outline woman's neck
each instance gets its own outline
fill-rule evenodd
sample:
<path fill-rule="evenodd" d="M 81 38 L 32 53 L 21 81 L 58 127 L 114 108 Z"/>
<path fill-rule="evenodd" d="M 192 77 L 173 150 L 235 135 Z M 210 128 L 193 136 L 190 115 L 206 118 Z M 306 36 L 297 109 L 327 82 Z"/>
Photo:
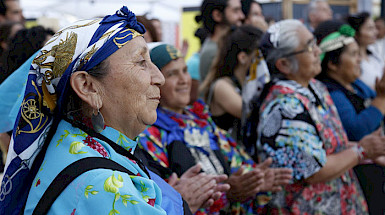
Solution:
<path fill-rule="evenodd" d="M 170 111 L 180 114 L 183 114 L 184 112 L 184 108 L 174 108 L 163 106 L 161 106 L 162 108 L 167 110 Z"/>
<path fill-rule="evenodd" d="M 234 73 L 233 73 L 236 78 L 240 84 L 242 87 L 245 80 L 247 72 L 248 71 L 247 68 L 243 68 L 243 67 L 238 66 L 234 69 Z"/>
<path fill-rule="evenodd" d="M 367 46 L 360 45 L 359 49 L 361 58 L 365 60 L 369 59 L 368 58 L 367 51 Z"/>
<path fill-rule="evenodd" d="M 351 82 L 350 82 L 346 80 L 342 76 L 337 74 L 334 72 L 332 72 L 328 71 L 328 76 L 336 81 L 340 84 L 346 89 L 350 91 L 354 91 L 354 89 Z"/>

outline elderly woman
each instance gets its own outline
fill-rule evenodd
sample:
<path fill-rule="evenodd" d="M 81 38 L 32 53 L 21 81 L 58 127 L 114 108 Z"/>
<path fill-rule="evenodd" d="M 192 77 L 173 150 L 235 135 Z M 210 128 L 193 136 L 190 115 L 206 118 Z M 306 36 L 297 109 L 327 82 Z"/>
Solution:
<path fill-rule="evenodd" d="M 160 86 L 164 84 L 164 78 L 160 72 L 151 62 L 146 44 L 142 36 L 145 31 L 144 27 L 136 21 L 135 15 L 124 6 L 116 14 L 100 19 L 80 21 L 56 33 L 42 49 L 31 65 L 25 94 L 12 136 L 7 165 L 1 188 L 0 201 L 0 214 L 16 214 L 20 211 L 29 214 L 167 214 L 162 208 L 162 194 L 160 189 L 140 162 L 131 153 L 136 147 L 135 137 L 149 125 L 155 122 L 157 116 L 156 111 L 160 98 Z"/>
<path fill-rule="evenodd" d="M 335 20 L 322 23 L 318 27 L 329 26 L 320 32 L 319 36 L 320 40 L 320 47 L 323 52 L 321 56 L 322 64 L 321 63 L 322 71 L 318 77 L 327 87 L 336 106 L 343 125 L 349 140 L 354 141 L 360 141 L 364 136 L 373 132 L 379 128 L 384 118 L 385 108 L 385 75 L 376 83 L 376 93 L 359 79 L 360 73 L 360 64 L 361 58 L 359 54 L 359 47 L 354 38 L 355 32 L 349 25 L 337 24 Z M 384 210 L 383 204 L 377 199 L 385 199 L 384 190 L 384 168 L 375 164 L 365 164 L 355 167 L 355 171 L 359 179 L 368 203 L 370 214 L 382 214 Z"/>
<path fill-rule="evenodd" d="M 172 170 L 180 176 L 198 162 L 201 166 L 203 171 L 208 174 L 215 175 L 226 174 L 230 176 L 227 182 L 231 187 L 220 200 L 216 201 L 212 207 L 199 209 L 195 214 L 216 214 L 220 212 L 225 213 L 246 214 L 256 214 L 259 206 L 256 194 L 261 191 L 281 189 L 279 185 L 287 183 L 291 176 L 291 171 L 287 169 L 268 169 L 270 159 L 258 166 L 231 138 L 228 134 L 216 126 L 203 102 L 199 101 L 188 107 L 191 84 L 191 79 L 187 71 L 186 65 L 180 52 L 170 45 L 163 44 L 153 48 L 149 53 L 154 63 L 161 71 L 165 77 L 165 84 L 161 88 L 161 98 L 158 110 L 158 118 L 154 125 L 146 129 L 140 137 L 140 143 L 157 163 L 157 168 L 163 171 L 162 178 L 168 179 Z M 267 196 L 261 195 L 259 204 L 265 203 Z"/>
<path fill-rule="evenodd" d="M 283 20 L 270 27 L 261 42 L 261 49 L 268 64 L 272 79 L 271 83 L 265 87 L 259 112 L 258 138 L 257 143 L 259 157 L 263 160 L 269 157 L 273 157 L 273 166 L 293 168 L 293 179 L 292 183 L 284 187 L 282 191 L 275 194 L 269 204 L 270 213 L 278 214 L 367 214 L 367 206 L 360 187 L 352 168 L 364 158 L 370 158 L 374 159 L 385 154 L 384 138 L 378 133 L 364 137 L 359 143 L 353 143 L 349 147 L 347 137 L 339 119 L 338 113 L 327 90 L 320 82 L 312 79 L 321 72 L 320 59 L 320 51 L 313 36 L 299 20 Z"/>

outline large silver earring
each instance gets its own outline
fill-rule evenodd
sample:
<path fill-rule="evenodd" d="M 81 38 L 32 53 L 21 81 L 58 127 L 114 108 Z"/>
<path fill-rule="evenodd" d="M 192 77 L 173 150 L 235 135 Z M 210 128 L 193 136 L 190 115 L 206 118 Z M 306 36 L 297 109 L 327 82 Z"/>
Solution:
<path fill-rule="evenodd" d="M 93 111 L 91 118 L 93 128 L 95 132 L 100 133 L 104 130 L 105 122 L 103 117 L 99 110 L 99 108 L 96 115 L 95 115 Z"/>

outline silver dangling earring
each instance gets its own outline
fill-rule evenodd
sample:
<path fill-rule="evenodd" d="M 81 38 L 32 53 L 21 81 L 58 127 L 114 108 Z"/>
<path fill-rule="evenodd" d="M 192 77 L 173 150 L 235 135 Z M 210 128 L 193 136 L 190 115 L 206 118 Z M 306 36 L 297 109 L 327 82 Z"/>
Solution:
<path fill-rule="evenodd" d="M 91 119 L 93 128 L 95 132 L 100 133 L 104 130 L 105 122 L 103 117 L 99 110 L 98 108 L 97 115 L 94 114 L 94 110 L 91 117 Z"/>

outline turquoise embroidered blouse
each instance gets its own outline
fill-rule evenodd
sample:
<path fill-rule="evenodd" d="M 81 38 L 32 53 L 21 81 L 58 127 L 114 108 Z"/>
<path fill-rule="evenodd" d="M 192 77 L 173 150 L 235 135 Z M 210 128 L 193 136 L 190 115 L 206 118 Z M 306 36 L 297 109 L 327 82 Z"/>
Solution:
<path fill-rule="evenodd" d="M 43 162 L 40 169 L 35 178 L 29 193 L 25 210 L 25 214 L 32 214 L 34 208 L 49 185 L 59 172 L 75 161 L 85 157 L 104 157 L 113 160 L 122 165 L 135 174 L 135 176 L 131 176 L 126 173 L 105 169 L 92 170 L 85 173 L 76 178 L 62 193 L 53 204 L 48 214 L 106 214 L 110 215 L 119 214 L 167 214 L 161 207 L 162 198 L 161 191 L 154 181 L 150 179 L 135 162 L 117 153 L 106 143 L 98 139 L 91 137 L 79 129 L 74 127 L 66 121 L 62 121 L 59 125 L 56 133 L 53 137 L 48 148 Z M 137 143 L 111 127 L 107 127 L 100 133 L 129 151 L 133 151 Z"/>

